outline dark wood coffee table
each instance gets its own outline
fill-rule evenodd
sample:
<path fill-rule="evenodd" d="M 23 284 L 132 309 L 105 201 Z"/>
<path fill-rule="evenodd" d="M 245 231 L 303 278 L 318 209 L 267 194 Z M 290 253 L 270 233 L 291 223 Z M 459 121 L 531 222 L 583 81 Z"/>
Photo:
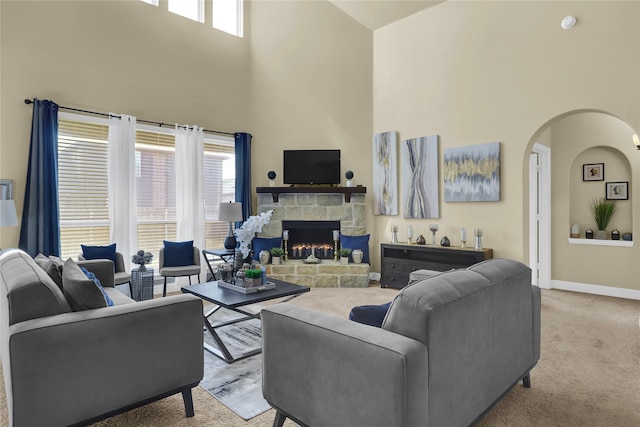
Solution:
<path fill-rule="evenodd" d="M 288 301 L 304 293 L 309 292 L 311 288 L 270 278 L 267 280 L 276 284 L 275 289 L 261 291 L 249 294 L 245 294 L 218 286 L 217 281 L 208 282 L 181 287 L 182 293 L 190 293 L 204 300 L 215 304 L 214 308 L 204 314 L 204 325 L 211 335 L 216 345 L 215 347 L 205 343 L 205 349 L 229 363 L 243 359 L 261 352 L 261 347 L 248 350 L 237 356 L 233 356 L 215 329 L 225 326 L 253 319 L 259 319 L 261 314 L 244 311 L 241 307 L 257 303 L 282 298 L 286 298 L 282 302 Z M 243 315 L 242 317 L 220 323 L 212 324 L 209 318 L 222 307 Z"/>

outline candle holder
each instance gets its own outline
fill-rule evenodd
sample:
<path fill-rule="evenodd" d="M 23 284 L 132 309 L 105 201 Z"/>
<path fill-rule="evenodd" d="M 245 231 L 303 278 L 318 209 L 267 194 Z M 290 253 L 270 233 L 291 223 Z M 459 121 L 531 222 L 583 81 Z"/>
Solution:
<path fill-rule="evenodd" d="M 397 236 L 398 231 L 398 227 L 394 225 L 392 225 L 391 228 L 391 243 L 398 243 L 398 234 Z"/>
<path fill-rule="evenodd" d="M 283 235 L 284 251 L 284 255 L 283 253 L 284 260 L 288 260 L 288 249 L 289 231 L 287 230 L 283 230 Z"/>
<path fill-rule="evenodd" d="M 338 240 L 336 239 L 334 239 L 334 261 L 338 261 L 339 257 L 338 244 Z"/>
<path fill-rule="evenodd" d="M 435 245 L 436 243 L 435 235 L 439 228 L 438 224 L 430 224 L 429 227 L 429 229 L 432 233 L 432 245 Z"/>
<path fill-rule="evenodd" d="M 466 248 L 467 236 L 466 229 L 463 227 L 462 227 L 460 232 L 461 240 L 461 248 Z"/>
<path fill-rule="evenodd" d="M 483 229 L 481 228 L 475 228 L 474 232 L 475 236 L 475 250 L 479 250 L 483 249 L 482 244 Z"/>

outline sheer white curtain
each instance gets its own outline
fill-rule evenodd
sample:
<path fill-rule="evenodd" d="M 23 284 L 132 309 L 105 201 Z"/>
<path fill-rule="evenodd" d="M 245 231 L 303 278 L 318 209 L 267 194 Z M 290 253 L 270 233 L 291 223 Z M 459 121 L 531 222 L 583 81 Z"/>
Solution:
<path fill-rule="evenodd" d="M 117 251 L 123 254 L 126 266 L 130 265 L 131 255 L 137 251 L 138 240 L 137 233 L 137 210 L 135 180 L 135 143 L 136 117 L 132 116 L 111 114 L 109 118 L 108 143 L 107 149 L 109 217 L 110 225 L 110 241 L 116 244 Z"/>
<path fill-rule="evenodd" d="M 175 144 L 176 201 L 177 241 L 184 241 L 193 240 L 195 246 L 202 250 L 205 244 L 204 178 L 204 135 L 203 128 L 187 126 L 176 125 Z M 206 279 L 205 263 L 201 261 L 201 280 Z"/>

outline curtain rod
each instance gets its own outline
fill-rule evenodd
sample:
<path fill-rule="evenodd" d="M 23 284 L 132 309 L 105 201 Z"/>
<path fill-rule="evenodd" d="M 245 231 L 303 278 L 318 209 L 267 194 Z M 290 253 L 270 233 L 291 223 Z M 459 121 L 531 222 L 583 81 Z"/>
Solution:
<path fill-rule="evenodd" d="M 80 112 L 95 115 L 106 117 L 114 117 L 121 118 L 121 116 L 117 115 L 110 114 L 68 107 L 58 105 L 58 108 L 66 110 Z M 137 122 L 159 125 L 160 127 L 165 126 L 174 127 L 174 125 L 161 122 L 145 120 L 141 119 L 136 119 Z M 210 133 L 232 136 L 235 136 L 235 133 L 231 133 L 222 131 L 212 130 L 203 129 L 203 132 Z M 24 103 L 28 105 L 34 103 L 34 100 L 29 99 L 25 99 Z"/>

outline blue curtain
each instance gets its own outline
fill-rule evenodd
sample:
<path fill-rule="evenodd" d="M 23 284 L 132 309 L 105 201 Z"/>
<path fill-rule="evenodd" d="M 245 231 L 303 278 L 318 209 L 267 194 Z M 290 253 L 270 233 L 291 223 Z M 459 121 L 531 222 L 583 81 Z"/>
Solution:
<path fill-rule="evenodd" d="M 252 199 L 251 176 L 251 143 L 252 135 L 248 133 L 235 133 L 235 152 L 236 172 L 235 201 L 242 203 L 243 219 L 246 220 L 252 213 Z"/>
<path fill-rule="evenodd" d="M 58 173 L 57 169 L 58 161 L 57 147 L 58 143 L 58 105 L 50 101 L 35 99 L 33 105 L 33 111 L 29 158 L 19 243 L 19 247 L 30 255 L 34 257 L 39 253 L 46 255 L 60 256 L 60 238 L 58 192 Z"/>

